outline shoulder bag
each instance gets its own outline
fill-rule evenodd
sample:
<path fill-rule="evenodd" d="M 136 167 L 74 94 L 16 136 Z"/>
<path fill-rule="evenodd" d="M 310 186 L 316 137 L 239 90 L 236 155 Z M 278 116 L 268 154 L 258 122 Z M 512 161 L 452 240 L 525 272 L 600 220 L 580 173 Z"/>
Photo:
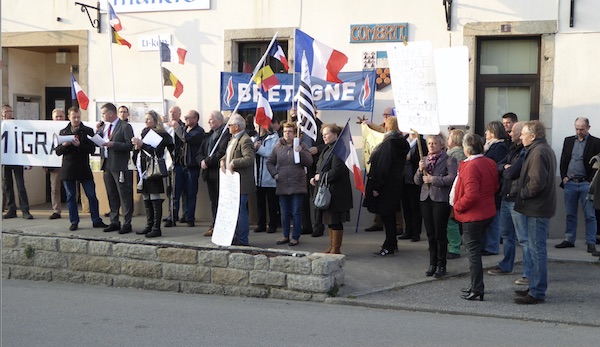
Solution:
<path fill-rule="evenodd" d="M 314 202 L 315 207 L 321 210 L 325 210 L 329 208 L 331 200 L 331 193 L 329 189 L 329 185 L 327 182 L 327 174 L 326 172 L 320 181 L 318 189 L 315 195 Z"/>

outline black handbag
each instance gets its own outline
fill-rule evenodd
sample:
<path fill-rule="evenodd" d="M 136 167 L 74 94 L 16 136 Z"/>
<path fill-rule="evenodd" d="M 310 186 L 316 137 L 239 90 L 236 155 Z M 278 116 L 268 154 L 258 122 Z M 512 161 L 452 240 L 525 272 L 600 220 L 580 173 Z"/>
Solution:
<path fill-rule="evenodd" d="M 160 178 L 168 176 L 166 165 L 164 158 L 158 158 L 155 154 L 148 157 L 146 161 L 146 178 Z"/>
<path fill-rule="evenodd" d="M 315 195 L 314 202 L 315 207 L 321 210 L 325 210 L 329 208 L 331 201 L 331 193 L 329 189 L 329 185 L 327 182 L 327 174 L 326 172 L 321 180 L 317 191 Z"/>

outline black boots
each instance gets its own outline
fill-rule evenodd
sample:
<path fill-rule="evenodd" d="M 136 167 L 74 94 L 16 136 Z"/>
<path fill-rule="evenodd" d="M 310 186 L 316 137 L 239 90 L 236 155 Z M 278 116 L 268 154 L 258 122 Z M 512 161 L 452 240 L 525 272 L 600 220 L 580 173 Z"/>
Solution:
<path fill-rule="evenodd" d="M 144 200 L 145 214 L 146 212 L 147 222 L 145 228 L 141 231 L 136 231 L 136 234 L 146 234 L 150 233 L 153 227 L 154 223 L 154 212 L 151 200 Z"/>
<path fill-rule="evenodd" d="M 147 238 L 152 238 L 161 236 L 161 230 L 160 225 L 162 218 L 162 204 L 165 199 L 160 199 L 156 200 L 151 200 L 151 204 L 153 212 L 153 225 L 152 230 L 148 233 L 146 235 Z"/>

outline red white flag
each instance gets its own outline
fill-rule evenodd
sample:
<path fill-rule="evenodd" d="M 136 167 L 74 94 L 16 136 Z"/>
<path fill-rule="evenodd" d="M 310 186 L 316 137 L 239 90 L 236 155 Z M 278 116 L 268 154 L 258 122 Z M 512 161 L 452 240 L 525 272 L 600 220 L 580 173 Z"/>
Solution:
<path fill-rule="evenodd" d="M 260 92 L 258 96 L 258 100 L 257 105 L 255 121 L 258 125 L 267 130 L 273 119 L 273 113 L 270 105 L 266 97 L 265 93 Z"/>
<path fill-rule="evenodd" d="M 284 67 L 285 71 L 288 72 L 289 70 L 289 65 L 283 50 L 276 40 L 269 51 L 269 55 L 275 58 L 281 62 Z"/>
<path fill-rule="evenodd" d="M 113 27 L 115 31 L 119 31 L 123 29 L 122 28 L 121 22 L 119 18 L 116 14 L 109 0 L 108 2 L 108 6 L 109 24 Z"/>
<path fill-rule="evenodd" d="M 72 99 L 74 100 L 77 99 L 80 108 L 84 110 L 87 110 L 89 104 L 89 100 L 88 98 L 76 80 L 75 80 L 73 75 L 71 74 L 72 87 L 71 90 Z"/>

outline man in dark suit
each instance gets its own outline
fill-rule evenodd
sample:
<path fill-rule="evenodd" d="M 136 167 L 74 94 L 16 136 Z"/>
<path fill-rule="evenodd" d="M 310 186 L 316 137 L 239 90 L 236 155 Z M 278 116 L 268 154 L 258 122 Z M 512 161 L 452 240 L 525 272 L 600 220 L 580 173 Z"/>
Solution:
<path fill-rule="evenodd" d="M 133 211 L 133 172 L 128 169 L 128 165 L 132 148 L 133 129 L 130 124 L 121 120 L 117 117 L 117 110 L 115 105 L 111 103 L 106 103 L 101 108 L 102 117 L 104 121 L 97 124 L 97 134 L 101 136 L 105 139 L 105 143 L 101 147 L 101 166 L 104 172 L 103 177 L 109 202 L 110 210 L 110 224 L 103 232 L 109 232 L 118 230 L 119 234 L 124 234 L 132 231 L 131 222 Z M 121 228 L 118 212 L 122 208 L 124 223 Z"/>
<path fill-rule="evenodd" d="M 224 125 L 224 118 L 220 111 L 213 111 L 209 117 L 208 122 L 211 129 L 204 142 L 198 155 L 198 161 L 200 161 L 202 178 L 206 183 L 209 196 L 211 203 L 212 222 L 211 227 L 203 235 L 207 237 L 212 236 L 218 204 L 219 190 L 219 161 L 224 154 L 231 136 L 228 130 L 223 131 Z"/>
<path fill-rule="evenodd" d="M 556 248 L 573 248 L 576 239 L 578 206 L 578 201 L 581 201 L 585 219 L 587 252 L 592 253 L 595 251 L 595 247 L 597 227 L 595 213 L 592 201 L 587 200 L 587 195 L 589 191 L 590 183 L 594 175 L 594 170 L 589 162 L 592 157 L 600 152 L 600 139 L 589 134 L 590 125 L 588 119 L 584 117 L 578 117 L 575 121 L 575 125 L 576 135 L 565 138 L 560 162 L 561 188 L 564 188 L 565 209 L 567 214 L 566 223 L 565 240 L 559 244 L 555 245 Z"/>
<path fill-rule="evenodd" d="M 73 140 L 61 143 L 56 149 L 56 154 L 62 157 L 62 168 L 60 171 L 61 178 L 66 192 L 69 215 L 69 219 L 71 224 L 69 230 L 74 231 L 78 229 L 79 219 L 77 204 L 77 180 L 81 183 L 89 202 L 91 216 L 94 228 L 105 228 L 109 226 L 104 224 L 99 214 L 99 209 L 95 189 L 95 185 L 89 162 L 89 155 L 95 153 L 95 145 L 86 137 L 94 134 L 93 129 L 88 127 L 81 123 L 81 115 L 79 109 L 75 107 L 71 107 L 68 112 L 70 122 L 65 128 L 60 131 L 60 135 L 74 135 Z"/>
<path fill-rule="evenodd" d="M 24 219 L 34 219 L 30 212 L 28 198 L 23 175 L 24 169 L 28 170 L 32 167 L 26 167 L 19 165 L 2 165 L 3 175 L 3 196 L 6 196 L 7 213 L 3 215 L 3 219 L 17 218 L 15 194 L 13 183 L 13 174 L 16 181 L 20 208 Z M 2 116 L 2 120 L 9 120 L 13 119 L 13 108 L 9 105 L 3 105 L 1 109 Z"/>
<path fill-rule="evenodd" d="M 249 135 L 245 132 L 246 121 L 238 114 L 233 114 L 228 123 L 228 127 L 231 137 L 224 156 L 220 159 L 220 166 L 222 171 L 228 170 L 240 173 L 240 201 L 238 219 L 234 239 L 232 244 L 245 246 L 249 245 L 248 195 L 254 194 L 256 190 L 254 176 L 255 152 L 253 142 Z"/>

